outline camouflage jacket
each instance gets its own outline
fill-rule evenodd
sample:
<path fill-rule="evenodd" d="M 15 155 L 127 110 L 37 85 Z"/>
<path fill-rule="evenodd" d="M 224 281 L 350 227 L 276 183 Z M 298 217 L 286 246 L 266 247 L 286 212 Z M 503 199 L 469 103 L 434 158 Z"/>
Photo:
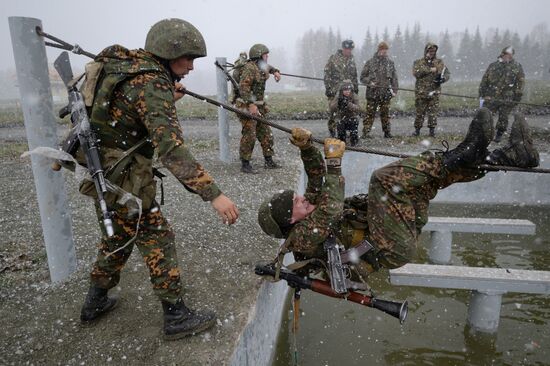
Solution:
<path fill-rule="evenodd" d="M 337 94 L 340 83 L 344 80 L 348 79 L 352 81 L 354 88 L 354 92 L 358 95 L 358 81 L 356 64 L 353 56 L 346 57 L 342 54 L 342 50 L 338 50 L 338 52 L 330 57 L 324 69 L 324 73 L 325 95 L 330 98 L 333 98 Z"/>
<path fill-rule="evenodd" d="M 254 103 L 260 107 L 265 107 L 264 101 L 264 97 L 266 82 L 269 78 L 269 74 L 273 74 L 279 70 L 261 61 L 249 60 L 242 68 L 240 72 L 239 89 L 240 87 L 240 96 L 237 100 L 237 107 L 242 108 Z"/>
<path fill-rule="evenodd" d="M 339 120 L 345 118 L 353 118 L 357 117 L 358 113 L 360 112 L 360 108 L 357 95 L 353 92 L 349 97 L 345 97 L 342 93 L 342 89 L 340 89 L 337 97 L 332 99 L 329 105 L 330 112 Z"/>
<path fill-rule="evenodd" d="M 308 179 L 306 191 L 304 196 L 308 201 L 316 206 L 315 210 L 303 220 L 296 223 L 290 231 L 285 241 L 284 246 L 290 250 L 301 252 L 307 255 L 317 257 L 323 255 L 323 244 L 327 237 L 333 232 L 337 231 L 343 209 L 344 197 L 344 180 L 339 171 L 332 171 L 327 173 L 323 157 L 318 149 L 313 146 L 311 146 L 301 151 L 301 156 Z"/>
<path fill-rule="evenodd" d="M 525 81 L 525 77 L 522 65 L 514 60 L 510 62 L 504 62 L 499 59 L 499 60 L 490 64 L 483 77 L 479 87 L 479 97 L 491 97 L 499 99 L 510 100 L 518 102 L 521 100 Z"/>
<path fill-rule="evenodd" d="M 450 72 L 441 59 L 436 58 L 432 59 L 428 59 L 427 57 L 423 57 L 423 58 L 416 60 L 413 65 L 413 74 L 416 79 L 415 88 L 415 98 L 429 98 L 438 95 L 441 90 L 441 83 L 438 82 L 439 77 L 443 76 L 443 82 L 447 82 L 450 77 Z M 427 44 L 423 53 L 426 54 L 428 49 L 433 44 Z M 434 66 L 437 70 L 434 74 L 430 69 Z"/>
<path fill-rule="evenodd" d="M 155 185 L 152 174 L 152 159 L 155 152 L 162 163 L 187 189 L 201 196 L 204 201 L 211 201 L 222 193 L 206 170 L 196 161 L 184 142 L 182 135 L 182 130 L 177 118 L 174 96 L 174 82 L 169 71 L 151 54 L 143 50 L 129 50 L 117 44 L 104 49 L 94 60 L 103 64 L 103 68 L 96 87 L 91 114 L 91 123 L 100 141 L 100 152 L 103 163 L 107 169 L 113 161 L 110 157 L 130 148 L 146 138 L 146 143 L 134 153 L 134 157 L 116 179 L 116 183 L 124 186 L 129 181 L 133 182 L 132 192 L 140 198 L 144 195 L 148 195 L 149 200 L 154 199 Z"/>
<path fill-rule="evenodd" d="M 389 57 L 382 57 L 377 55 L 377 52 L 371 59 L 366 62 L 361 73 L 360 81 L 367 86 L 366 93 L 366 99 L 383 100 L 392 99 L 392 90 L 395 92 L 399 88 L 397 75 L 394 63 Z"/>

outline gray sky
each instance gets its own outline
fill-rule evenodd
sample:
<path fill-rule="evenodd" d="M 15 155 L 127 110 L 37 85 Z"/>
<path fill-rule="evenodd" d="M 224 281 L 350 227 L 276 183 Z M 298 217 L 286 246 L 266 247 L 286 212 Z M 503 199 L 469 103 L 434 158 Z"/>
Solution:
<path fill-rule="evenodd" d="M 148 28 L 158 20 L 169 17 L 178 17 L 190 21 L 202 32 L 206 40 L 209 57 L 197 61 L 196 70 L 211 68 L 214 56 L 227 56 L 229 61 L 233 61 L 241 50 L 247 50 L 253 43 L 262 42 L 273 48 L 283 47 L 290 53 L 294 52 L 296 41 L 307 29 L 325 27 L 339 28 L 343 37 L 350 37 L 361 43 L 367 28 L 381 32 L 387 27 L 392 35 L 397 25 L 410 26 L 419 21 L 423 31 L 436 34 L 447 29 L 452 32 L 480 26 L 482 32 L 491 27 L 508 28 L 523 36 L 537 23 L 547 21 L 550 13 L 550 0 L 524 0 L 520 1 L 498 0 L 456 0 L 452 1 L 412 0 L 365 1 L 355 0 L 338 1 L 330 0 L 273 0 L 268 2 L 235 0 L 229 1 L 197 0 L 193 1 L 173 0 L 158 1 L 126 0 L 58 0 L 54 1 L 36 0 L 2 0 L 4 26 L 0 36 L 0 70 L 11 69 L 14 65 L 7 16 L 35 17 L 42 20 L 45 31 L 71 43 L 75 42 L 90 52 L 96 53 L 106 46 L 118 43 L 130 48 L 142 47 Z M 73 64 L 81 65 L 87 60 L 82 56 L 72 56 Z M 60 51 L 49 51 L 51 62 Z"/>

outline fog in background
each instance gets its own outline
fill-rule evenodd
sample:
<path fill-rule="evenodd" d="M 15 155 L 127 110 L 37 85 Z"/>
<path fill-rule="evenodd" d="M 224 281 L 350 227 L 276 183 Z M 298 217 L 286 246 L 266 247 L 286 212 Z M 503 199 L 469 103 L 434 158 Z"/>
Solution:
<path fill-rule="evenodd" d="M 466 0 L 437 2 L 421 0 L 367 1 L 291 1 L 285 0 L 265 2 L 243 1 L 162 1 L 154 3 L 147 1 L 83 1 L 77 0 L 41 1 L 37 0 L 19 1 L 7 0 L 2 3 L 3 29 L 0 33 L 0 44 L 3 51 L 0 55 L 0 81 L 3 85 L 0 98 L 17 98 L 14 64 L 8 24 L 8 16 L 23 16 L 40 18 L 43 22 L 44 30 L 70 43 L 76 43 L 94 54 L 109 45 L 118 43 L 129 48 L 143 47 L 146 35 L 151 25 L 163 18 L 176 17 L 190 21 L 201 31 L 207 43 L 208 57 L 196 60 L 195 70 L 183 81 L 189 88 L 201 93 L 215 93 L 214 57 L 225 56 L 231 62 L 254 43 L 265 43 L 271 49 L 270 63 L 284 71 L 313 75 L 319 73 L 318 66 L 310 70 L 304 69 L 301 51 L 305 35 L 309 32 L 333 33 L 336 39 L 352 38 L 356 43 L 355 55 L 360 69 L 369 50 L 361 49 L 368 29 L 373 37 L 377 32 L 382 39 L 385 32 L 392 40 L 398 27 L 403 34 L 407 28 L 411 31 L 417 26 L 421 31 L 421 43 L 428 39 L 439 41 L 447 30 L 455 54 L 458 50 L 466 27 L 473 36 L 478 26 L 485 45 L 496 29 L 509 31 L 511 38 L 524 42 L 537 26 L 542 34 L 539 46 L 542 60 L 549 41 L 545 38 L 548 32 L 547 22 L 550 11 L 550 1 L 538 0 L 511 1 L 507 0 L 485 1 Z M 318 64 L 324 64 L 325 54 L 333 53 L 338 46 L 308 44 L 312 48 L 327 48 L 318 55 Z M 270 80 L 269 89 L 277 90 L 304 85 L 288 79 L 286 84 L 276 85 Z M 87 57 L 70 55 L 75 69 L 82 69 Z M 48 48 L 48 56 L 51 64 L 61 50 Z M 418 55 L 403 47 L 407 62 Z M 542 70 L 549 68 L 548 60 L 538 61 Z M 490 58 L 487 63 L 497 57 L 491 49 L 484 58 Z M 405 71 L 410 66 L 402 65 Z"/>

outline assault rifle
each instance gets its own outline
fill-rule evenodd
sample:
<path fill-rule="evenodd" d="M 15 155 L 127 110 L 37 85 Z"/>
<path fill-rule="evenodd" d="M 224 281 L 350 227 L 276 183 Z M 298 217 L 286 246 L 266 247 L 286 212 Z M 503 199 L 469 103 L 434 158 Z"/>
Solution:
<path fill-rule="evenodd" d="M 279 278 L 286 281 L 289 286 L 297 290 L 306 289 L 331 297 L 342 298 L 362 305 L 380 310 L 398 319 L 402 325 L 408 315 L 408 304 L 406 300 L 402 303 L 380 299 L 368 295 L 353 291 L 349 291 L 343 294 L 335 292 L 328 281 L 324 281 L 300 276 L 292 272 L 285 269 L 280 269 L 279 274 Z M 276 269 L 271 265 L 257 265 L 255 268 L 255 274 L 262 276 L 267 276 L 276 277 Z"/>
<path fill-rule="evenodd" d="M 111 218 L 111 214 L 108 210 L 104 196 L 108 191 L 103 169 L 101 165 L 98 149 L 98 140 L 91 127 L 84 100 L 82 95 L 76 86 L 77 80 L 73 80 L 73 74 L 68 53 L 65 51 L 55 60 L 54 65 L 67 89 L 69 102 L 68 106 L 63 109 L 61 113 L 70 113 L 73 132 L 69 141 L 64 143 L 64 150 L 74 156 L 79 148 L 81 148 L 85 156 L 88 171 L 95 185 L 99 206 L 101 210 L 103 218 L 103 223 L 108 237 L 114 236 L 114 232 Z"/>

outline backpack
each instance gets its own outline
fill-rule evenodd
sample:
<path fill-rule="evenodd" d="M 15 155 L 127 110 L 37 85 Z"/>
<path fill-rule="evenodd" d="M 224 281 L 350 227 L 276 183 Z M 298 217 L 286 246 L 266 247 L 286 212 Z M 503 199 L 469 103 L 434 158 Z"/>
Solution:
<path fill-rule="evenodd" d="M 236 81 L 237 85 L 240 83 L 240 78 L 242 69 L 247 62 L 248 60 L 247 53 L 245 52 L 241 52 L 238 59 L 234 61 L 234 64 L 232 74 L 233 79 Z M 235 102 L 240 95 L 240 90 L 236 89 L 235 85 L 232 85 L 231 102 L 231 103 L 235 103 Z"/>

